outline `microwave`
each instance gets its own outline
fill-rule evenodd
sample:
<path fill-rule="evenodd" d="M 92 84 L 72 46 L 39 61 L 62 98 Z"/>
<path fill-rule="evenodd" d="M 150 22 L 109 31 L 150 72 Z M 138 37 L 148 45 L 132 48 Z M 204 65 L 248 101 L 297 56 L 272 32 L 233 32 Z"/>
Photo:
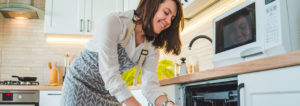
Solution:
<path fill-rule="evenodd" d="M 281 54 L 298 50 L 300 50 L 300 7 L 300 0 L 246 0 L 246 1 L 229 10 L 218 16 L 213 20 L 213 62 L 215 67 L 219 67 L 243 62 L 271 56 Z"/>

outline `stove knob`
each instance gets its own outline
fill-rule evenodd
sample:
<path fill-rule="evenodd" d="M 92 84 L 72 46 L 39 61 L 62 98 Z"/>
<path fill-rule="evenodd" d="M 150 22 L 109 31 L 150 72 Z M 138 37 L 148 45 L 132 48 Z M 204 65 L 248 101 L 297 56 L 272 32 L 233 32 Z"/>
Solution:
<path fill-rule="evenodd" d="M 22 99 L 22 95 L 18 95 L 18 99 Z"/>

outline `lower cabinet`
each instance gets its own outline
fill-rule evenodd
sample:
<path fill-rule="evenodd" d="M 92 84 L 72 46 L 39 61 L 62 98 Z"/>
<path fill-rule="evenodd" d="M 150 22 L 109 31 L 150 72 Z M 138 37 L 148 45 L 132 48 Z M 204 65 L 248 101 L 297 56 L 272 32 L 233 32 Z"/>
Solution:
<path fill-rule="evenodd" d="M 290 66 L 292 67 L 281 68 L 251 73 L 238 75 L 238 86 L 240 89 L 240 106 L 299 106 L 300 102 L 300 83 L 299 85 L 300 77 L 300 66 Z"/>
<path fill-rule="evenodd" d="M 61 99 L 62 93 L 61 91 L 40 91 L 39 106 L 60 106 Z M 131 91 L 133 95 L 139 102 L 140 104 L 141 102 L 142 106 L 148 106 L 148 103 L 146 99 L 142 94 L 141 90 L 131 90 Z M 126 106 L 124 103 L 123 106 Z"/>
<path fill-rule="evenodd" d="M 61 94 L 61 91 L 40 91 L 39 106 L 60 106 L 61 96 L 62 92 Z"/>

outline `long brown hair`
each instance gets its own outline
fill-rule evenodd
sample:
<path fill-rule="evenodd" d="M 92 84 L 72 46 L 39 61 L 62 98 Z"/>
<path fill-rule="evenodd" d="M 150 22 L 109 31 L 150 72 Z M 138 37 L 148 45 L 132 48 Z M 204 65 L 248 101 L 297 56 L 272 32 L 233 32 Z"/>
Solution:
<path fill-rule="evenodd" d="M 138 7 L 135 11 L 134 14 L 141 19 L 134 22 L 138 23 L 142 23 L 142 28 L 145 33 L 145 36 L 148 41 L 154 41 L 153 44 L 156 48 L 164 49 L 166 53 L 171 53 L 175 55 L 179 55 L 181 51 L 180 31 L 184 24 L 183 17 L 183 12 L 180 0 L 173 0 L 175 3 L 177 8 L 177 12 L 175 17 L 172 21 L 170 27 L 164 30 L 159 34 L 155 34 L 153 29 L 152 22 L 155 14 L 158 10 L 159 5 L 165 1 L 166 0 L 141 0 Z"/>

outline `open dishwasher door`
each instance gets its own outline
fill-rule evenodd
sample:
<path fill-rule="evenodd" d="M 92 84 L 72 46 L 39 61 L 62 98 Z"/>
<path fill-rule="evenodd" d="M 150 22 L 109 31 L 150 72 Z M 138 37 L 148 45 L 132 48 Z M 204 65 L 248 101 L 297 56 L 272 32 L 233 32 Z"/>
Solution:
<path fill-rule="evenodd" d="M 234 78 L 229 78 L 213 80 L 200 82 L 183 85 L 184 87 L 184 101 L 183 105 L 186 106 L 238 106 L 238 100 L 237 83 L 237 79 L 236 77 Z"/>

